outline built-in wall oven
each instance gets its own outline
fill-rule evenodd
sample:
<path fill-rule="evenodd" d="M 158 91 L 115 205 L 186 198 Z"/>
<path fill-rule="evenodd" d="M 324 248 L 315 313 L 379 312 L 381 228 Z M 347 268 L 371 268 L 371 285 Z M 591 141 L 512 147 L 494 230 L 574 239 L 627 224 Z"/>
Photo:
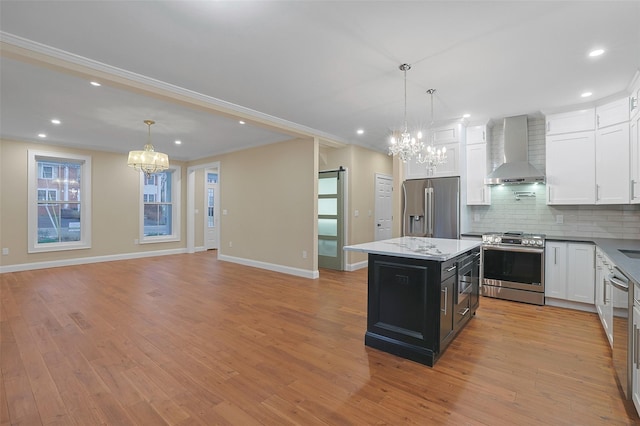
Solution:
<path fill-rule="evenodd" d="M 544 254 L 545 236 L 541 234 L 526 234 L 522 232 L 509 232 L 505 233 L 492 233 L 483 235 L 482 256 L 482 292 L 483 296 L 491 297 L 540 305 L 544 305 Z"/>

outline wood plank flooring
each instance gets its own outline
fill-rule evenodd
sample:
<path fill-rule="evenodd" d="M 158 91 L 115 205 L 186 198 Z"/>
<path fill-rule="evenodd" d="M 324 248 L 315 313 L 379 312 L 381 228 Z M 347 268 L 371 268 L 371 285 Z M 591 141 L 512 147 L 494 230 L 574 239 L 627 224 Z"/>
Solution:
<path fill-rule="evenodd" d="M 434 424 L 482 425 L 628 425 L 640 423 L 631 403 L 623 401 L 614 376 L 610 350 L 596 314 L 482 298 L 478 312 L 433 369 L 363 346 L 366 323 L 366 270 L 348 273 L 323 270 L 319 280 L 310 280 L 218 261 L 214 250 L 209 252 L 2 274 L 0 292 L 0 364 L 3 384 L 0 389 L 0 425 L 213 425 L 295 425 Z"/>

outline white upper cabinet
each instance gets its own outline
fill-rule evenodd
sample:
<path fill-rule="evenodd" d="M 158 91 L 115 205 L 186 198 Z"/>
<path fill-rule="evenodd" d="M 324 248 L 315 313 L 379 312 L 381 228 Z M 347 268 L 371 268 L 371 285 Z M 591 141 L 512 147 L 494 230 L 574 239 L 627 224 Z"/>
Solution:
<path fill-rule="evenodd" d="M 482 125 L 467 127 L 466 132 L 466 205 L 491 205 L 491 186 L 485 185 L 484 180 L 487 175 L 487 126 Z"/>
<path fill-rule="evenodd" d="M 549 135 L 569 133 L 595 130 L 595 109 L 591 108 L 581 110 L 549 115 L 546 118 L 546 134 Z"/>
<path fill-rule="evenodd" d="M 582 132 L 548 136 L 546 140 L 546 176 L 547 204 L 571 205 L 580 204 L 595 204 L 596 199 L 595 188 L 596 181 L 595 172 L 595 136 L 593 131 Z"/>
<path fill-rule="evenodd" d="M 453 123 L 449 125 L 437 127 L 429 130 L 425 139 L 425 145 L 432 145 L 437 149 L 446 148 L 447 160 L 444 164 L 437 166 L 432 174 L 430 174 L 425 164 L 421 164 L 415 159 L 408 161 L 405 165 L 405 179 L 410 179 L 436 177 L 460 176 L 460 150 L 461 144 L 464 144 L 464 137 L 462 133 L 464 129 L 461 123 Z"/>
<path fill-rule="evenodd" d="M 629 159 L 630 153 L 629 122 L 613 125 L 598 129 L 596 135 L 595 169 L 596 175 L 596 204 L 628 204 L 630 200 L 630 163 Z"/>
<path fill-rule="evenodd" d="M 466 128 L 466 144 L 469 145 L 485 143 L 487 142 L 487 126 L 483 125 L 478 125 L 476 126 L 470 126 Z"/>
<path fill-rule="evenodd" d="M 630 203 L 635 204 L 640 203 L 640 114 L 636 114 L 630 124 Z"/>
<path fill-rule="evenodd" d="M 626 204 L 630 202 L 632 190 L 640 189 L 633 181 L 640 179 L 640 160 L 637 143 L 634 147 L 630 140 L 629 111 L 630 107 L 629 98 L 626 97 L 595 108 L 547 116 L 546 158 L 547 204 Z M 639 164 L 633 172 L 634 164 Z M 638 199 L 633 202 L 640 202 L 640 193 Z"/>
<path fill-rule="evenodd" d="M 596 125 L 597 129 L 605 128 L 614 125 L 627 122 L 629 121 L 629 114 L 630 106 L 628 97 L 626 97 L 616 101 L 597 107 L 596 112 Z"/>
<path fill-rule="evenodd" d="M 640 100 L 640 72 L 637 72 L 636 79 L 630 99 L 630 160 L 630 203 L 635 204 L 640 203 Z"/>

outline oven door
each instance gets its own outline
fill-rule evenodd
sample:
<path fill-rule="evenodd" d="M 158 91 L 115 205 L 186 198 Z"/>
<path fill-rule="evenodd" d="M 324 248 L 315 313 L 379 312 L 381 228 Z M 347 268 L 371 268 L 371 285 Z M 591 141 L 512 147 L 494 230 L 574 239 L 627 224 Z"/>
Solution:
<path fill-rule="evenodd" d="M 511 246 L 483 246 L 483 271 L 482 284 L 490 286 L 510 288 L 544 293 L 544 249 Z"/>

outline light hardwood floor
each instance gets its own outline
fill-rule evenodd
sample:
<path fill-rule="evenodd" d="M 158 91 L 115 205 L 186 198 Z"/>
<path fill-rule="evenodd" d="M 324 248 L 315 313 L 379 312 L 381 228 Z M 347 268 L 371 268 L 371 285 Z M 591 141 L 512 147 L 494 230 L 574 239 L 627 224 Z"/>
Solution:
<path fill-rule="evenodd" d="M 517 425 L 620 425 L 639 424 L 633 406 L 622 399 L 614 377 L 608 346 L 596 314 L 482 298 L 477 314 L 432 369 L 364 346 L 363 339 L 366 326 L 366 270 L 348 273 L 321 270 L 321 279 L 310 280 L 218 261 L 214 252 L 1 274 L 0 424 L 125 425 L 199 424 L 336 425 L 392 424 Z"/>

